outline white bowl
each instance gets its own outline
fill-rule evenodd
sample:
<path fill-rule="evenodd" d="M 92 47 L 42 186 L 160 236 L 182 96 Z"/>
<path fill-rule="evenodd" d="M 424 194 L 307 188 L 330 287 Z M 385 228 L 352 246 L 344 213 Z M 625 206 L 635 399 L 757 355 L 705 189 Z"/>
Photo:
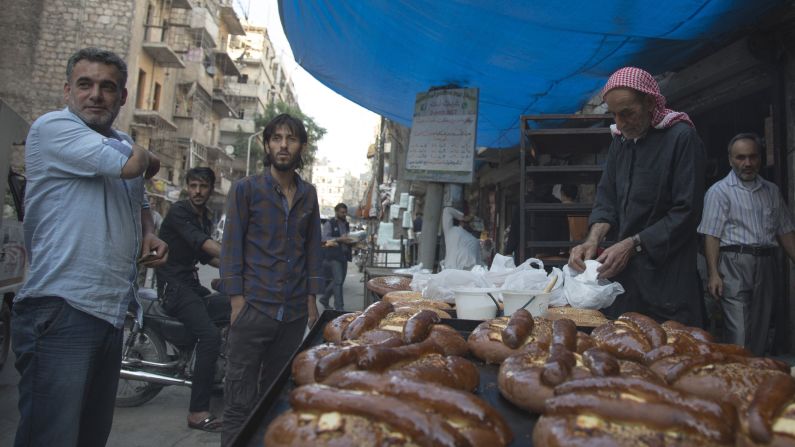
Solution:
<path fill-rule="evenodd" d="M 490 319 L 496 317 L 498 309 L 494 302 L 488 295 L 489 292 L 496 298 L 498 289 L 492 288 L 480 288 L 465 287 L 461 288 L 456 288 L 452 289 L 455 295 L 456 313 L 457 318 L 461 319 L 480 320 Z"/>
<path fill-rule="evenodd" d="M 504 305 L 504 315 L 509 316 L 530 301 L 525 308 L 534 317 L 543 317 L 549 305 L 550 297 L 550 293 L 545 293 L 541 291 L 515 290 L 511 291 L 501 291 Z"/>

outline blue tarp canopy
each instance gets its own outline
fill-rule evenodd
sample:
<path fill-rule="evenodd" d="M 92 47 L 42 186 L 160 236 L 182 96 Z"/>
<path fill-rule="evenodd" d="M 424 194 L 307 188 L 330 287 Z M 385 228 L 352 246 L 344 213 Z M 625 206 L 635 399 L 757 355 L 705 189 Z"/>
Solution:
<path fill-rule="evenodd" d="M 514 146 L 519 140 L 518 121 L 521 114 L 552 113 L 574 113 L 601 88 L 614 69 L 633 64 L 655 74 L 679 68 L 705 48 L 715 48 L 742 29 L 749 27 L 784 0 L 528 0 L 522 1 L 458 0 L 279 0 L 281 21 L 297 63 L 325 85 L 355 103 L 406 126 L 411 126 L 415 95 L 435 86 L 452 85 L 480 88 L 480 106 L 478 122 L 478 146 L 497 147 Z"/>

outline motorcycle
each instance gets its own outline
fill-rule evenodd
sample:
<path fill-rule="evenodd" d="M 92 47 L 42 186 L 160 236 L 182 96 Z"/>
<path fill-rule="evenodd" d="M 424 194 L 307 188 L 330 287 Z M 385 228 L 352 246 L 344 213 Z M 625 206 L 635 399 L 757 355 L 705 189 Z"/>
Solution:
<path fill-rule="evenodd" d="M 368 256 L 368 248 L 367 244 L 363 242 L 359 242 L 352 247 L 352 261 L 357 268 L 359 273 L 363 272 L 366 265 L 367 260 Z"/>
<path fill-rule="evenodd" d="M 138 324 L 134 313 L 129 312 L 125 322 L 121 370 L 115 406 L 124 407 L 140 406 L 157 396 L 164 386 L 177 385 L 190 387 L 196 356 L 194 340 L 182 323 L 166 312 L 155 291 L 148 289 L 140 289 L 139 296 L 144 312 L 144 326 Z M 229 324 L 229 314 L 214 317 L 213 321 L 221 331 L 221 346 L 215 372 L 215 390 L 222 389 L 226 366 L 226 343 Z M 226 299 L 222 294 L 214 293 L 206 298 L 212 300 Z"/>

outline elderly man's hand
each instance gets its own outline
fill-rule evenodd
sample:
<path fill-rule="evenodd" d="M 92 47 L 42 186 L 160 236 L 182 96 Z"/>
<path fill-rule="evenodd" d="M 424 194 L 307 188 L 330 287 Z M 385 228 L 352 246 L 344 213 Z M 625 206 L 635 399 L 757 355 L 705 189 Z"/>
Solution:
<path fill-rule="evenodd" d="M 597 250 L 598 244 L 587 241 L 586 240 L 585 242 L 572 248 L 570 254 L 568 265 L 571 269 L 581 272 L 585 270 L 586 267 L 584 261 L 592 259 L 595 257 Z"/>
<path fill-rule="evenodd" d="M 597 270 L 599 274 L 599 278 L 611 278 L 622 272 L 626 267 L 627 263 L 634 253 L 634 243 L 629 237 L 605 249 L 597 259 L 602 264 Z"/>
<path fill-rule="evenodd" d="M 708 289 L 710 294 L 714 299 L 718 300 L 722 297 L 723 293 L 723 283 L 722 279 L 719 274 L 715 275 L 710 275 L 708 282 Z"/>

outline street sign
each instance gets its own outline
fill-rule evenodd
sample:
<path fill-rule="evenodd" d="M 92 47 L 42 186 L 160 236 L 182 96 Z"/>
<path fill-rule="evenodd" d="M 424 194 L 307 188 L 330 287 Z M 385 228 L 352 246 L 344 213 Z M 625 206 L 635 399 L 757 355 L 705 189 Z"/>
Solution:
<path fill-rule="evenodd" d="M 475 88 L 467 89 L 443 89 L 420 93 L 416 97 L 409 147 L 407 154 L 405 176 L 407 180 L 431 181 L 445 183 L 471 183 L 473 179 L 473 171 L 476 134 L 479 90 Z"/>

